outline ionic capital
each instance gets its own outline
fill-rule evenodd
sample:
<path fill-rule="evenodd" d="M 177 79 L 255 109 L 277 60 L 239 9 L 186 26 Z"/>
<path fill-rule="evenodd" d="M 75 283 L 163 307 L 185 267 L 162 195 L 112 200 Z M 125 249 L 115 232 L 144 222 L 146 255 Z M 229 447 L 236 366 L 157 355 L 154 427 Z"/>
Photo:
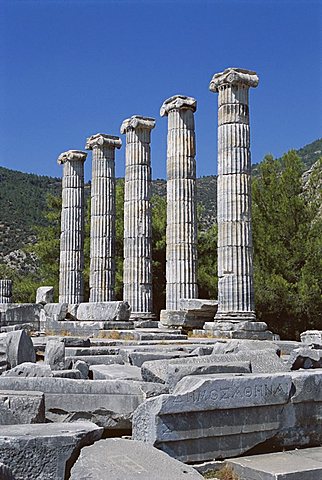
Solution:
<path fill-rule="evenodd" d="M 234 86 L 239 85 L 249 87 L 258 87 L 259 79 L 256 72 L 249 70 L 238 68 L 227 68 L 222 72 L 214 74 L 209 86 L 210 91 L 217 93 L 223 85 Z"/>
<path fill-rule="evenodd" d="M 132 129 L 134 130 L 139 128 L 142 129 L 152 130 L 155 126 L 155 119 L 149 117 L 145 117 L 137 115 L 136 115 L 124 120 L 121 126 L 120 130 L 121 134 L 125 134 L 128 130 Z"/>
<path fill-rule="evenodd" d="M 93 150 L 95 148 L 105 146 L 116 148 L 120 149 L 122 145 L 122 141 L 119 137 L 105 134 L 98 133 L 89 137 L 86 142 L 85 149 L 89 150 Z"/>
<path fill-rule="evenodd" d="M 172 110 L 191 110 L 195 113 L 197 106 L 197 102 L 195 98 L 181 95 L 175 95 L 165 100 L 161 107 L 160 111 L 160 115 L 161 117 L 169 115 L 167 114 Z"/>
<path fill-rule="evenodd" d="M 57 162 L 60 166 L 68 161 L 80 161 L 85 162 L 87 155 L 87 153 L 82 151 L 76 150 L 68 150 L 68 151 L 61 153 L 58 158 Z"/>

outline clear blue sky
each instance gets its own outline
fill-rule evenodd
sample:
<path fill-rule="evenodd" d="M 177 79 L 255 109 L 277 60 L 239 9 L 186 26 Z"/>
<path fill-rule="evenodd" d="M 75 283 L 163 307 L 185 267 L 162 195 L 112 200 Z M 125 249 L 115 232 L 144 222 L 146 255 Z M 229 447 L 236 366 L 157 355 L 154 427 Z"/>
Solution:
<path fill-rule="evenodd" d="M 259 162 L 268 151 L 277 156 L 292 148 L 298 148 L 322 136 L 322 86 L 321 73 L 322 51 L 322 0 L 224 0 L 220 1 L 92 0 L 0 0 L 0 165 L 13 169 L 47 175 L 61 176 L 61 168 L 56 163 L 57 155 L 66 149 L 84 149 L 86 137 L 97 132 L 118 135 L 122 120 L 134 114 L 156 117 L 157 125 L 152 134 L 152 165 L 154 178 L 165 178 L 167 120 L 158 115 L 163 100 L 175 94 L 193 95 L 198 101 L 196 117 L 198 176 L 216 174 L 217 96 L 208 91 L 209 81 L 213 74 L 231 65 L 256 70 L 260 78 L 259 87 L 251 91 L 250 107 L 251 115 L 252 161 Z M 124 176 L 124 147 L 116 153 L 117 175 Z M 86 168 L 86 178 L 90 178 L 90 153 Z"/>

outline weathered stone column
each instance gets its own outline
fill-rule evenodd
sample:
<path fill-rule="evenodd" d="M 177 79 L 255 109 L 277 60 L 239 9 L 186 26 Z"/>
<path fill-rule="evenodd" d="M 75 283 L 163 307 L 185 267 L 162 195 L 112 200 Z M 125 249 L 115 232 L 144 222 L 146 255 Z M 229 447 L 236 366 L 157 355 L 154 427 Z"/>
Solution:
<path fill-rule="evenodd" d="M 166 246 L 166 310 L 179 310 L 179 299 L 186 299 L 197 298 L 197 251 L 196 247 L 197 237 L 196 198 L 196 176 L 194 114 L 197 102 L 194 98 L 177 95 L 166 100 L 163 104 L 160 111 L 160 116 L 168 116 L 167 161 L 167 217 Z"/>
<path fill-rule="evenodd" d="M 214 320 L 223 321 L 255 321 L 255 314 L 253 276 L 252 232 L 251 217 L 251 170 L 249 120 L 248 93 L 250 87 L 257 87 L 259 79 L 255 72 L 236 68 L 228 68 L 224 72 L 215 74 L 210 83 L 210 91 L 219 93 L 218 106 L 218 183 L 217 187 L 218 251 L 218 310 Z"/>
<path fill-rule="evenodd" d="M 1 279 L 3 280 L 0 280 L 0 303 L 12 303 L 12 280 L 5 279 Z"/>
<path fill-rule="evenodd" d="M 60 247 L 60 267 L 59 290 L 59 303 L 80 304 L 83 300 L 83 278 L 84 256 L 83 248 L 84 246 L 84 163 L 86 159 L 87 153 L 82 151 L 74 150 L 70 150 L 61 154 L 58 159 L 58 164 L 63 165 L 62 196 L 61 230 Z"/>
<path fill-rule="evenodd" d="M 92 166 L 91 197 L 91 222 L 90 245 L 90 276 L 89 280 L 90 294 L 89 302 L 105 302 L 115 300 L 115 224 L 116 206 L 115 177 L 115 149 L 121 147 L 122 143 L 120 137 L 102 134 L 97 134 L 88 138 L 86 144 L 85 148 L 93 151 Z"/>
<path fill-rule="evenodd" d="M 126 133 L 126 160 L 124 206 L 124 268 L 123 273 L 124 291 L 123 296 L 125 301 L 129 303 L 132 310 L 131 319 L 140 318 L 147 319 L 152 317 L 153 306 L 152 301 L 152 236 L 151 213 L 151 174 L 150 141 L 151 131 L 155 126 L 155 120 L 151 118 L 138 116 L 133 116 L 123 122 L 121 128 L 121 134 Z"/>

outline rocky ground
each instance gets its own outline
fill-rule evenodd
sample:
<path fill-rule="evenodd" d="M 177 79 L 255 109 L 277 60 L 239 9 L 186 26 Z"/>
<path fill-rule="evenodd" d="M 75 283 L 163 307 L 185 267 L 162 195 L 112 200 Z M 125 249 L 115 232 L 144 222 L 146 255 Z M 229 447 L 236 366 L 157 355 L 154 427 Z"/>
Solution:
<path fill-rule="evenodd" d="M 3 479 L 79 479 L 152 479 L 215 478 L 227 480 L 322 479 L 322 455 L 320 446 L 322 437 L 321 403 L 322 399 L 322 333 L 317 331 L 303 333 L 301 342 L 222 339 L 183 334 L 180 329 L 142 328 L 111 328 L 90 336 L 85 334 L 71 335 L 67 330 L 68 322 L 94 324 L 87 310 L 79 310 L 78 317 L 87 316 L 88 320 L 57 320 L 58 304 L 47 304 L 47 311 L 56 311 L 55 321 L 66 325 L 64 334 L 51 334 L 35 329 L 45 305 L 24 306 L 20 315 L 18 305 L 2 305 L 0 315 L 1 326 L 0 343 L 0 459 Z M 127 313 L 118 304 L 118 313 L 113 322 L 125 326 Z"/>

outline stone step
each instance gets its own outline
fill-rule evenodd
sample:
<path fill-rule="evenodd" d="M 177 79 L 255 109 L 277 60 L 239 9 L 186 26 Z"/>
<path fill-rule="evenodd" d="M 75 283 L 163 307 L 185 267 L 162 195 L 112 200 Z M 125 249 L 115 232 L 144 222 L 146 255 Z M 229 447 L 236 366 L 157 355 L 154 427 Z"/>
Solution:
<path fill-rule="evenodd" d="M 228 463 L 241 480 L 321 480 L 322 476 L 322 447 L 311 448 L 274 453 L 243 457 L 230 460 Z"/>

